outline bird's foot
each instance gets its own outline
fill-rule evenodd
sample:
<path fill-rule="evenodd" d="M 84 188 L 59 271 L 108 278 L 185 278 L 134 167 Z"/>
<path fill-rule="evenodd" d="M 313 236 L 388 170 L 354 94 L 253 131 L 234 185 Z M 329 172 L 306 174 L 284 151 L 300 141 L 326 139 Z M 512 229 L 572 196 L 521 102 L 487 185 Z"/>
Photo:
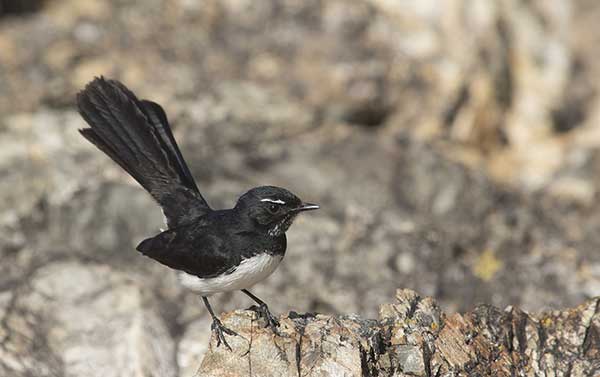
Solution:
<path fill-rule="evenodd" d="M 265 327 L 269 327 L 277 336 L 282 336 L 282 334 L 278 328 L 280 324 L 276 317 L 272 314 L 266 304 L 262 304 L 258 305 L 254 305 L 250 308 L 263 317 L 266 321 Z"/>
<path fill-rule="evenodd" d="M 217 347 L 221 346 L 221 343 L 225 345 L 231 352 L 232 349 L 226 340 L 224 334 L 232 336 L 240 336 L 239 334 L 232 330 L 224 326 L 218 318 L 214 318 L 211 327 L 212 330 L 215 334 L 217 338 Z"/>

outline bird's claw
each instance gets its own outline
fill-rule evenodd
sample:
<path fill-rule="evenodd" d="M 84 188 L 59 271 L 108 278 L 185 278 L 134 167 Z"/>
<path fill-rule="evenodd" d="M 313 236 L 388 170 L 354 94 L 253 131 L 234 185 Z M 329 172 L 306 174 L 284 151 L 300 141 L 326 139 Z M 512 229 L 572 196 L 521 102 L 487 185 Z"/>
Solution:
<path fill-rule="evenodd" d="M 215 318 L 211 326 L 212 331 L 214 332 L 217 338 L 217 347 L 221 346 L 221 343 L 225 345 L 231 352 L 232 349 L 226 340 L 224 334 L 232 336 L 240 336 L 239 334 L 232 330 L 224 326 L 219 320 Z"/>
<path fill-rule="evenodd" d="M 282 335 L 278 328 L 280 324 L 277 318 L 271 313 L 266 304 L 262 304 L 258 306 L 255 305 L 251 308 L 266 320 L 265 328 L 268 327 L 278 336 L 282 336 Z"/>

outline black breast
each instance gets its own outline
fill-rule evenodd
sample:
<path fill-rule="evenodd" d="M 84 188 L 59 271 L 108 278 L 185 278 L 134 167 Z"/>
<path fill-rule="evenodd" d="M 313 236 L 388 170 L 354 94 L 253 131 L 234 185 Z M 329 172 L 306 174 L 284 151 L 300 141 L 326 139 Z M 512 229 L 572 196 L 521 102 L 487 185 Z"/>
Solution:
<path fill-rule="evenodd" d="M 236 246 L 242 255 L 242 259 L 246 259 L 265 252 L 271 255 L 277 255 L 284 256 L 286 251 L 287 242 L 285 234 L 278 237 L 272 237 L 264 235 L 259 235 L 255 233 L 245 233 L 239 238 Z"/>

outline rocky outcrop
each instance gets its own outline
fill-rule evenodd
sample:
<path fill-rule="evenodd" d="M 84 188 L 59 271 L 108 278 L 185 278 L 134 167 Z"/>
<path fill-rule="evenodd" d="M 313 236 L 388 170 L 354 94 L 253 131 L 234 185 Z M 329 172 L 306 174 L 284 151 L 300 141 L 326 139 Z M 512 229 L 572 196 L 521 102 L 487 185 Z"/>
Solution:
<path fill-rule="evenodd" d="M 240 193 L 259 184 L 279 184 L 323 206 L 309 218 L 299 219 L 289 233 L 289 251 L 279 269 L 253 291 L 280 314 L 294 310 L 376 318 L 378 306 L 393 296 L 397 287 L 407 287 L 434 298 L 447 312 L 463 312 L 482 302 L 501 307 L 512 304 L 528 311 L 572 307 L 600 294 L 600 169 L 600 61 L 598 54 L 600 2 L 588 0 L 430 0 L 408 1 L 361 0 L 43 1 L 4 0 L 0 5 L 0 376 L 117 376 L 193 376 L 209 346 L 210 319 L 199 299 L 178 286 L 173 272 L 136 253 L 135 246 L 163 226 L 160 210 L 121 170 L 81 138 L 77 130 L 85 125 L 74 109 L 74 94 L 96 74 L 120 79 L 142 96 L 159 102 L 165 107 L 181 147 L 202 192 L 215 208 L 230 206 Z M 216 295 L 211 302 L 219 313 L 250 306 L 243 294 Z"/>
<path fill-rule="evenodd" d="M 38 377 L 62 375 L 67 376 L 81 376 L 100 375 L 108 377 L 157 375 L 163 377 L 174 377 L 177 371 L 174 358 L 175 344 L 165 324 L 156 311 L 144 304 L 143 292 L 124 274 L 110 271 L 106 266 L 93 265 L 83 268 L 78 262 L 58 262 L 35 270 L 25 286 L 15 287 L 11 295 L 2 294 L 3 304 L 0 314 L 2 321 L 0 327 L 0 376 L 32 375 Z"/>
<path fill-rule="evenodd" d="M 358 316 L 345 315 L 339 316 L 291 313 L 281 317 L 280 336 L 275 335 L 253 311 L 237 311 L 223 316 L 225 324 L 241 336 L 228 338 L 233 350 L 216 346 L 214 338 L 198 372 L 197 377 L 270 376 L 454 376 L 458 375 L 481 376 L 538 376 L 543 375 L 594 376 L 600 374 L 600 298 L 593 299 L 573 309 L 529 314 L 517 308 L 509 307 L 503 310 L 483 304 L 464 314 L 445 314 L 431 297 L 422 298 L 412 290 L 398 290 L 395 303 L 380 306 L 378 320 L 362 319 Z"/>

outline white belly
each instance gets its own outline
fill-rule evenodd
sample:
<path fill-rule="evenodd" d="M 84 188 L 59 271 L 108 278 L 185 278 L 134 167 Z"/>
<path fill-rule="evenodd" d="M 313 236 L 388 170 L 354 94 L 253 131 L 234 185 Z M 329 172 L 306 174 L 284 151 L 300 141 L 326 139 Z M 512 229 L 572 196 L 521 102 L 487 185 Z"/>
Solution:
<path fill-rule="evenodd" d="M 231 273 L 212 278 L 202 278 L 179 271 L 178 277 L 181 284 L 188 289 L 203 296 L 209 296 L 216 293 L 245 289 L 249 288 L 261 281 L 273 273 L 283 258 L 283 255 L 272 256 L 266 253 L 263 253 L 256 256 L 243 260 L 239 266 Z"/>

